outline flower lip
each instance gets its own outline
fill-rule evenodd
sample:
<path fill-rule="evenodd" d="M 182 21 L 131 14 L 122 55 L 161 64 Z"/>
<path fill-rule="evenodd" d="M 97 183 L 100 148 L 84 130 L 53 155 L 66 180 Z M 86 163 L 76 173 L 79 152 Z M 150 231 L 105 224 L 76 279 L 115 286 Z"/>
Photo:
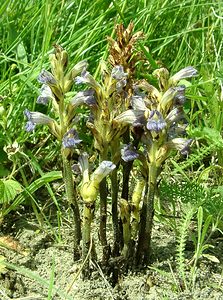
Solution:
<path fill-rule="evenodd" d="M 153 131 L 157 133 L 163 130 L 166 126 L 167 125 L 160 112 L 156 110 L 152 110 L 150 113 L 150 115 L 147 121 L 146 127 L 149 131 Z"/>
<path fill-rule="evenodd" d="M 25 130 L 28 132 L 30 132 L 34 131 L 36 124 L 35 124 L 30 121 L 28 121 L 25 126 Z"/>
<path fill-rule="evenodd" d="M 125 73 L 124 70 L 123 66 L 119 65 L 115 66 L 112 70 L 111 75 L 111 77 L 119 81 L 120 80 L 121 80 L 128 77 L 128 73 Z"/>
<path fill-rule="evenodd" d="M 69 130 L 64 136 L 62 140 L 62 144 L 64 148 L 72 148 L 77 147 L 75 146 L 82 142 L 82 141 L 83 140 L 79 139 L 77 131 L 72 128 L 72 129 Z"/>
<path fill-rule="evenodd" d="M 49 101 L 49 100 L 54 98 L 53 95 L 53 94 L 49 86 L 45 84 L 43 84 L 40 91 L 40 94 L 37 99 L 37 103 L 40 104 L 47 105 Z"/>
<path fill-rule="evenodd" d="M 130 145 L 125 145 L 121 151 L 121 158 L 126 162 L 133 161 L 133 160 L 138 158 L 139 156 L 139 154 L 137 152 L 135 147 L 129 144 Z"/>

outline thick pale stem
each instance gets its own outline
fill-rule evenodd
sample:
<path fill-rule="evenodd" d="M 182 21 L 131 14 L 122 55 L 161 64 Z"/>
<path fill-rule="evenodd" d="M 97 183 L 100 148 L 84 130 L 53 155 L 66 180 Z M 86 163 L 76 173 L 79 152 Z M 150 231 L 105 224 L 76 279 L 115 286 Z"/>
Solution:
<path fill-rule="evenodd" d="M 103 262 L 106 262 L 109 258 L 110 252 L 109 254 L 110 248 L 107 242 L 107 236 L 106 232 L 107 222 L 107 198 L 108 194 L 107 189 L 107 182 L 105 177 L 100 183 L 99 185 L 100 205 L 100 239 L 102 247 L 103 255 L 103 259 L 102 257 Z M 99 159 L 100 163 L 103 161 L 108 159 L 107 154 L 107 150 L 100 154 L 100 158 Z"/>
<path fill-rule="evenodd" d="M 91 225 L 93 217 L 94 209 L 94 203 L 91 203 L 85 202 L 83 213 L 83 222 L 82 241 L 82 257 L 83 261 L 84 261 L 88 254 L 89 249 L 91 240 Z M 84 265 L 83 274 L 85 278 L 88 274 L 89 270 L 89 260 L 87 260 L 85 267 Z"/>
<path fill-rule="evenodd" d="M 130 222 L 130 207 L 128 203 L 125 199 L 121 199 L 119 202 L 120 209 L 120 213 L 123 227 L 123 234 L 124 246 L 122 250 L 122 254 L 125 259 L 129 259 L 128 258 L 130 254 L 131 235 Z"/>
<path fill-rule="evenodd" d="M 74 186 L 74 182 L 72 174 L 72 171 L 70 163 L 63 153 L 63 151 L 62 150 L 63 163 L 64 177 L 63 175 L 65 187 L 68 202 L 71 206 L 73 208 L 74 218 L 74 255 L 75 259 L 79 259 L 79 246 L 81 238 L 81 224 L 79 208 L 76 197 L 76 191 Z"/>
<path fill-rule="evenodd" d="M 135 240 L 137 236 L 139 228 L 140 214 L 140 202 L 142 198 L 143 192 L 145 185 L 145 180 L 143 179 L 139 179 L 136 184 L 136 186 L 133 193 L 132 198 L 132 236 L 133 240 Z"/>

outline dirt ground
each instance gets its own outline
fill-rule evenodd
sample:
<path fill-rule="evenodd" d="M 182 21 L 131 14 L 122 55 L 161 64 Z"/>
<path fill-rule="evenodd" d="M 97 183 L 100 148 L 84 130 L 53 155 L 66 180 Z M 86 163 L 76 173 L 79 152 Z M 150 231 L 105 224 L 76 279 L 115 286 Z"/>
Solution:
<path fill-rule="evenodd" d="M 21 225 L 13 224 L 9 232 L 1 232 L 1 238 L 12 244 L 8 249 L 0 245 L 0 253 L 8 263 L 15 265 L 13 266 L 4 268 L 0 263 L 0 299 L 4 300 L 15 299 L 23 300 L 60 299 L 64 300 L 75 299 L 122 300 L 128 300 L 183 299 L 208 299 L 223 300 L 223 262 L 222 258 L 223 248 L 223 238 L 216 238 L 211 242 L 215 246 L 214 255 L 219 258 L 220 263 L 212 262 L 203 257 L 199 262 L 194 289 L 188 280 L 187 288 L 179 277 L 175 256 L 175 242 L 174 233 L 170 230 L 165 229 L 163 225 L 155 223 L 153 232 L 152 247 L 153 251 L 151 268 L 139 271 L 130 271 L 126 274 L 120 276 L 118 284 L 113 288 L 108 277 L 107 279 L 98 264 L 92 263 L 91 266 L 93 270 L 91 279 L 83 281 L 79 275 L 82 264 L 82 261 L 73 262 L 72 243 L 72 231 L 70 227 L 64 225 L 61 230 L 63 243 L 56 243 L 51 234 L 39 230 L 34 226 L 28 222 Z M 186 251 L 187 261 L 193 257 L 193 248 L 188 244 Z M 189 276 L 190 269 L 189 264 L 187 272 Z"/>

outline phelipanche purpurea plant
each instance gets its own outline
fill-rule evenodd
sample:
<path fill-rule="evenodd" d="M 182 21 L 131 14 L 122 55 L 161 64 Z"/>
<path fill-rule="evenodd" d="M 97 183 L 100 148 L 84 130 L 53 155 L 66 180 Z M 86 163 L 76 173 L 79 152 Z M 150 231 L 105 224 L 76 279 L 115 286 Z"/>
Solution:
<path fill-rule="evenodd" d="M 63 177 L 65 185 L 66 194 L 68 203 L 73 207 L 74 215 L 74 254 L 77 259 L 80 254 L 79 247 L 82 236 L 81 226 L 80 209 L 77 201 L 76 188 L 74 185 L 72 170 L 70 159 L 74 150 L 81 141 L 75 128 L 74 119 L 76 113 L 75 110 L 81 100 L 90 104 L 94 99 L 92 93 L 83 92 L 78 94 L 74 99 L 67 99 L 66 95 L 71 89 L 74 84 L 74 80 L 81 71 L 85 70 L 87 63 L 86 61 L 82 61 L 77 64 L 70 70 L 68 70 L 68 53 L 60 46 L 55 44 L 55 52 L 49 56 L 51 67 L 51 73 L 46 70 L 43 70 L 38 77 L 38 81 L 42 84 L 41 92 L 36 102 L 46 105 L 51 101 L 54 115 L 54 119 L 48 116 L 39 112 L 32 112 L 27 109 L 23 112 L 28 120 L 25 126 L 26 131 L 30 132 L 34 130 L 36 125 L 41 124 L 47 125 L 52 133 L 61 144 L 61 152 L 63 164 Z M 97 174 L 101 172 L 109 173 L 105 167 L 98 170 Z M 96 186 L 100 181 L 98 178 L 91 181 Z M 86 178 L 85 174 L 83 183 L 86 188 Z M 112 171 L 113 166 L 108 165 Z M 84 193 L 84 199 L 88 198 Z"/>
<path fill-rule="evenodd" d="M 186 138 L 186 119 L 184 113 L 183 106 L 186 100 L 185 93 L 186 87 L 179 82 L 183 79 L 187 79 L 197 75 L 197 71 L 192 67 L 186 67 L 171 77 L 166 68 L 156 69 L 152 74 L 158 83 L 155 87 L 145 79 L 136 80 L 135 73 L 138 62 L 147 60 L 136 48 L 138 40 L 144 38 L 141 32 L 133 34 L 133 23 L 125 29 L 122 25 L 117 25 L 117 36 L 116 41 L 109 37 L 109 57 L 107 62 L 101 62 L 101 78 L 98 82 L 87 70 L 87 64 L 84 60 L 67 72 L 67 53 L 59 46 L 55 46 L 55 53 L 50 55 L 51 67 L 51 73 L 47 71 L 42 71 L 38 79 L 43 85 L 37 102 L 45 104 L 51 99 L 55 117 L 53 118 L 37 112 L 24 111 L 28 120 L 26 127 L 26 131 L 32 131 L 36 124 L 44 124 L 48 125 L 52 133 L 60 142 L 64 168 L 64 179 L 68 201 L 74 206 L 75 222 L 75 243 L 77 251 L 82 237 L 82 256 L 84 260 L 91 249 L 92 258 L 96 258 L 95 247 L 90 247 L 92 239 L 91 228 L 98 192 L 100 196 L 100 214 L 99 237 L 103 251 L 102 262 L 115 262 L 124 260 L 126 262 L 132 258 L 137 265 L 149 262 L 151 236 L 154 211 L 154 197 L 157 186 L 157 180 L 163 165 L 168 157 L 178 149 L 182 155 L 187 154 L 192 140 Z M 76 108 L 81 105 L 86 105 L 90 111 L 89 118 L 87 125 L 92 134 L 94 141 L 95 156 L 98 156 L 99 166 L 90 176 L 88 157 L 87 153 L 79 153 L 79 165 L 82 175 L 82 181 L 78 190 L 74 185 L 72 171 L 69 159 L 81 141 L 78 136 L 74 121 Z M 107 242 L 107 201 L 110 188 L 112 200 L 111 210 L 114 235 L 113 241 Z M 75 85 L 89 86 L 82 91 L 77 92 L 75 97 L 68 100 L 66 94 Z M 76 194 L 77 190 L 83 201 L 83 216 L 81 221 L 80 209 Z M 137 179 L 135 189 L 129 188 L 132 181 L 131 171 Z M 111 181 L 108 186 L 106 176 L 110 174 Z M 118 185 L 118 178 L 122 178 L 122 182 Z M 113 251 L 110 251 L 110 244 L 113 244 Z M 131 196 L 128 190 L 133 190 Z"/>

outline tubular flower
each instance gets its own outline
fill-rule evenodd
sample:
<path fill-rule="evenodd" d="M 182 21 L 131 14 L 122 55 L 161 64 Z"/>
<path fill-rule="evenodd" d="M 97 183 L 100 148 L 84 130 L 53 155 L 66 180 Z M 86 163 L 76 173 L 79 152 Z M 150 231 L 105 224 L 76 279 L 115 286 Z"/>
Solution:
<path fill-rule="evenodd" d="M 182 85 L 175 87 L 175 89 L 177 92 L 175 96 L 174 97 L 174 104 L 177 105 L 182 105 L 184 104 L 186 100 L 185 93 L 186 88 L 185 85 Z"/>
<path fill-rule="evenodd" d="M 91 180 L 96 183 L 98 184 L 110 173 L 116 168 L 116 165 L 114 164 L 110 161 L 102 161 L 98 168 L 96 169 L 92 175 L 92 176 Z"/>
<path fill-rule="evenodd" d="M 90 107 L 94 107 L 96 105 L 96 101 L 94 97 L 94 90 L 92 89 L 88 89 L 90 90 L 82 91 L 77 93 L 74 98 L 71 99 L 70 103 L 74 109 L 80 105 L 85 104 L 89 106 Z"/>
<path fill-rule="evenodd" d="M 132 145 L 125 145 L 121 151 L 121 157 L 125 162 L 132 161 L 135 159 L 136 159 L 140 156 L 139 155 L 136 150 Z"/>
<path fill-rule="evenodd" d="M 62 144 L 64 148 L 72 148 L 77 147 L 75 146 L 82 142 L 82 141 L 83 140 L 79 139 L 78 134 L 75 129 L 70 129 L 64 136 L 62 140 Z"/>
<path fill-rule="evenodd" d="M 165 119 L 165 120 L 168 124 L 172 124 L 177 122 L 178 121 L 182 119 L 184 119 L 184 117 L 183 108 L 181 107 L 176 107 L 172 109 L 169 113 Z"/>
<path fill-rule="evenodd" d="M 133 95 L 131 98 L 131 105 L 134 110 L 145 110 L 147 109 L 146 106 L 145 102 L 142 96 L 140 95 Z"/>
<path fill-rule="evenodd" d="M 85 69 L 83 69 L 82 73 L 81 71 L 81 76 L 77 76 L 75 79 L 75 83 L 77 84 L 81 84 L 83 83 L 89 85 L 91 87 L 96 90 L 96 89 L 100 88 L 100 85 L 98 83 L 89 72 Z"/>
<path fill-rule="evenodd" d="M 174 149 L 179 150 L 182 155 L 187 155 L 189 151 L 189 147 L 192 142 L 192 139 L 179 138 L 175 138 L 171 140 L 166 143 L 166 146 L 170 149 Z"/>
<path fill-rule="evenodd" d="M 71 72 L 72 73 L 72 77 L 74 78 L 80 73 L 88 67 L 88 64 L 86 60 L 84 60 L 79 62 L 73 67 L 73 68 Z"/>
<path fill-rule="evenodd" d="M 56 83 L 56 80 L 52 74 L 46 70 L 42 70 L 37 79 L 38 79 L 39 82 L 43 84 L 56 85 L 57 81 Z"/>
<path fill-rule="evenodd" d="M 33 131 L 34 130 L 36 125 L 39 124 L 49 125 L 50 124 L 54 122 L 54 120 L 46 115 L 39 112 L 32 112 L 27 109 L 24 112 L 24 114 L 27 118 L 28 120 L 25 126 L 26 131 L 29 132 Z"/>
<path fill-rule="evenodd" d="M 130 109 L 122 113 L 114 119 L 116 122 L 121 123 L 125 125 L 128 124 L 134 126 L 143 126 L 143 125 L 145 122 L 144 111 L 142 110 L 134 110 Z"/>
<path fill-rule="evenodd" d="M 197 71 L 194 67 L 190 66 L 187 66 L 189 67 L 186 67 L 181 70 L 174 75 L 169 79 L 169 82 L 175 84 L 179 81 L 186 78 L 190 78 L 195 76 L 199 73 Z"/>
<path fill-rule="evenodd" d="M 37 103 L 40 104 L 47 105 L 49 101 L 50 100 L 54 98 L 53 94 L 49 86 L 45 84 L 43 84 L 40 91 L 40 94 L 37 99 Z"/>

